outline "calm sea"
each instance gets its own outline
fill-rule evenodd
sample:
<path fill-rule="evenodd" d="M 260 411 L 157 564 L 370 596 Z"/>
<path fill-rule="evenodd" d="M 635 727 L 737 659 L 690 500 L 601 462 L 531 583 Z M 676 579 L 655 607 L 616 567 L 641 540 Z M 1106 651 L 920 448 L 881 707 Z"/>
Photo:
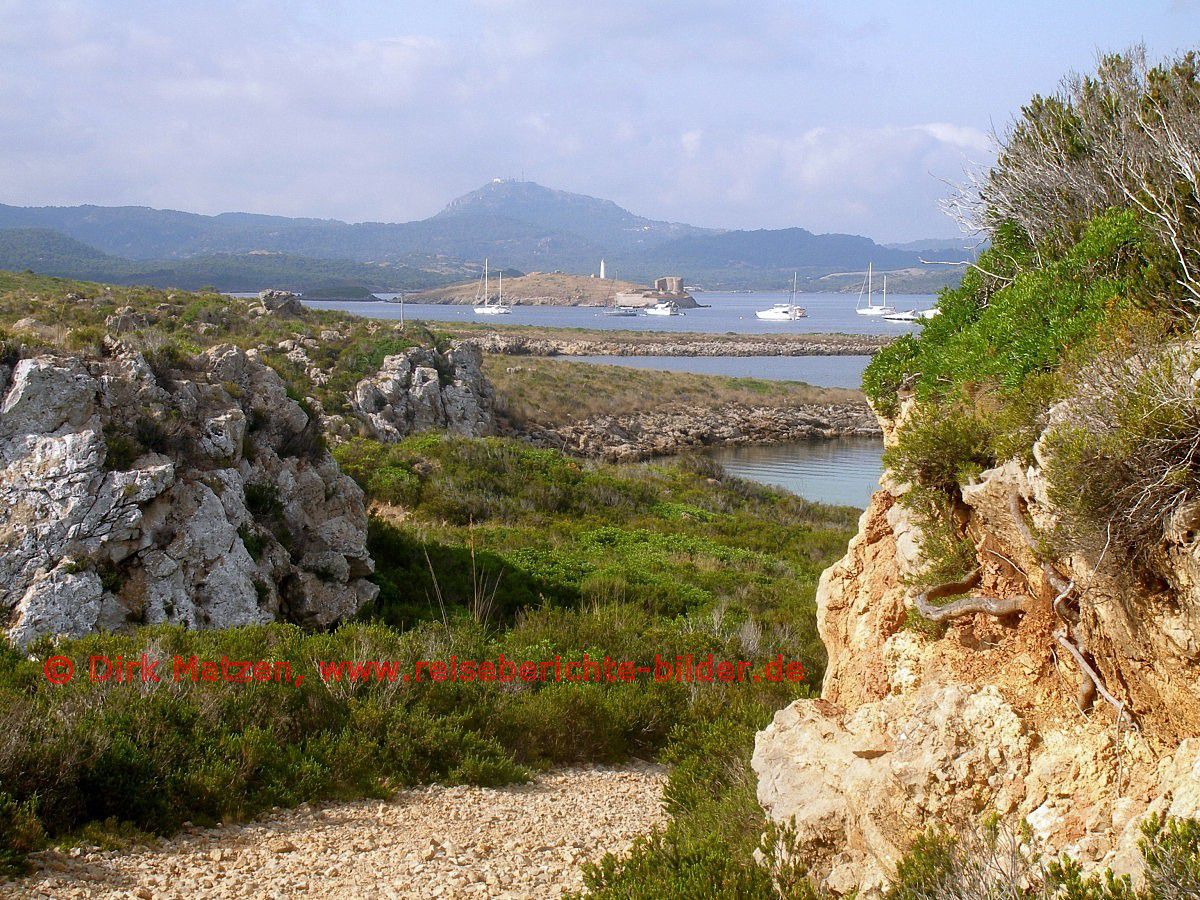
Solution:
<path fill-rule="evenodd" d="M 697 302 L 709 307 L 684 311 L 684 315 L 668 317 L 660 316 L 613 317 L 591 307 L 515 306 L 511 314 L 499 317 L 476 315 L 469 305 L 403 304 L 406 318 L 431 321 L 464 322 L 487 322 L 495 324 L 647 331 L 759 334 L 833 332 L 861 334 L 904 334 L 920 326 L 910 323 L 891 323 L 855 314 L 856 294 L 807 293 L 798 296 L 798 303 L 807 309 L 809 317 L 792 323 L 777 323 L 757 319 L 754 312 L 790 298 L 785 292 L 727 293 L 701 293 L 695 294 Z M 395 319 L 400 317 L 400 304 L 368 301 L 315 301 L 304 301 L 315 308 L 339 310 L 369 317 Z M 888 302 L 899 310 L 931 308 L 937 300 L 934 295 L 891 295 Z"/>
<path fill-rule="evenodd" d="M 877 488 L 883 469 L 881 460 L 882 442 L 876 439 L 844 438 L 765 446 L 727 447 L 716 448 L 708 453 L 732 475 L 785 489 L 812 501 L 865 508 L 871 495 Z"/>
<path fill-rule="evenodd" d="M 862 374 L 871 357 L 859 356 L 683 357 L 596 355 L 598 356 L 563 356 L 558 359 L 605 365 L 623 366 L 641 369 L 731 376 L 782 381 L 800 381 L 823 387 L 859 388 Z"/>

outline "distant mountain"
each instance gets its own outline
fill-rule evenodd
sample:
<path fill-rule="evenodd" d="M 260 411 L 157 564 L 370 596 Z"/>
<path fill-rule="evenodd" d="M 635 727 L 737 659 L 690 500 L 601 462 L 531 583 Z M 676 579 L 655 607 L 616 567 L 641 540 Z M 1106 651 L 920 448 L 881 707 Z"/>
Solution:
<path fill-rule="evenodd" d="M 974 259 L 986 246 L 986 242 L 979 238 L 961 238 L 957 239 L 923 239 L 900 243 L 883 244 L 886 248 L 916 252 L 927 259 L 950 260 Z"/>
<path fill-rule="evenodd" d="M 251 291 L 274 287 L 300 291 L 312 296 L 354 297 L 376 292 L 422 289 L 459 280 L 474 273 L 470 267 L 447 267 L 440 273 L 404 265 L 359 263 L 355 261 L 318 259 L 268 252 L 236 254 L 201 254 L 184 259 L 132 260 L 106 254 L 86 244 L 49 229 L 0 229 L 0 269 L 31 270 L 41 274 L 113 283 L 196 289 L 209 286 L 228 291 Z"/>
<path fill-rule="evenodd" d="M 919 255 L 915 252 L 883 248 L 866 237 L 840 234 L 814 234 L 801 227 L 775 230 L 735 231 L 686 237 L 656 246 L 641 264 L 691 274 L 728 269 L 783 269 L 836 271 L 865 269 L 868 262 L 881 269 L 906 267 L 919 264 Z"/>
<path fill-rule="evenodd" d="M 200 278 L 203 271 L 214 272 L 205 284 L 255 284 L 287 272 L 288 286 L 314 279 L 350 284 L 429 289 L 471 275 L 485 258 L 510 269 L 590 274 L 604 257 L 612 274 L 644 282 L 661 274 L 683 274 L 689 281 L 728 287 L 772 286 L 795 269 L 812 278 L 844 270 L 861 271 L 871 262 L 878 269 L 920 266 L 920 253 L 909 247 L 883 247 L 862 236 L 812 233 L 800 228 L 752 231 L 720 231 L 641 217 L 607 200 L 547 188 L 531 182 L 498 179 L 455 200 L 431 218 L 405 223 L 347 223 L 336 220 L 233 213 L 212 216 L 142 207 L 0 207 L 0 229 L 48 229 L 118 261 L 92 267 L 110 266 L 132 279 L 129 261 L 140 262 L 155 284 L 168 277 Z M 78 264 L 88 255 L 64 244 L 56 252 Z M 26 266 L 41 271 L 50 261 Z M 8 252 L 17 253 L 10 235 Z"/>

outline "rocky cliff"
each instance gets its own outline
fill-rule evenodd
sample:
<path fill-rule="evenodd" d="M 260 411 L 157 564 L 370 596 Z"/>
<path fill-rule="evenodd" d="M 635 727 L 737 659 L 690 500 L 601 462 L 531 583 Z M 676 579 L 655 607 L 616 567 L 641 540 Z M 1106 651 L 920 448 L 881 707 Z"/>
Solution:
<path fill-rule="evenodd" d="M 211 348 L 193 360 L 167 358 L 150 362 L 140 353 L 116 351 L 112 356 L 82 358 L 55 352 L 7 361 L 0 371 L 0 625 L 20 646 L 43 634 L 75 634 L 168 621 L 202 629 L 284 619 L 322 627 L 352 614 L 378 590 L 364 578 L 374 569 L 366 548 L 367 518 L 361 491 L 326 451 L 315 416 L 290 397 L 280 377 L 255 356 L 228 345 Z"/>
<path fill-rule="evenodd" d="M 1034 466 L 1006 465 L 985 472 L 963 487 L 957 516 L 975 547 L 979 569 L 969 581 L 944 590 L 990 601 L 1001 615 L 962 612 L 937 625 L 923 620 L 915 606 L 929 610 L 933 593 L 912 586 L 923 567 L 918 529 L 901 501 L 907 487 L 884 478 L 843 558 L 822 575 L 817 594 L 819 627 L 830 657 L 821 699 L 792 703 L 758 736 L 753 761 L 760 801 L 773 820 L 796 822 L 798 852 L 832 893 L 878 897 L 911 840 L 930 825 L 967 826 L 993 811 L 1012 824 L 1028 823 L 1033 847 L 1052 855 L 1067 853 L 1091 868 L 1137 873 L 1139 825 L 1150 812 L 1193 818 L 1200 813 L 1200 546 L 1200 509 L 1185 509 L 1151 552 L 1151 577 L 1134 577 L 1105 553 L 1076 553 L 1048 562 L 1032 533 L 1052 534 L 1059 517 L 1048 498 L 1041 446 Z"/>

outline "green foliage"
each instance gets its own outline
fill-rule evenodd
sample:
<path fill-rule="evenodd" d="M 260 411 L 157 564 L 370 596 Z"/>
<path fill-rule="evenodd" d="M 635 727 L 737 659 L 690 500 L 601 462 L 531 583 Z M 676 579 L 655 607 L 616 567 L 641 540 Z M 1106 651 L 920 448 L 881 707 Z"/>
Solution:
<path fill-rule="evenodd" d="M 1005 278 L 1008 283 L 996 290 L 995 279 L 972 269 L 959 288 L 943 292 L 938 305 L 941 314 L 926 322 L 919 336 L 908 336 L 876 354 L 864 375 L 864 390 L 881 411 L 895 412 L 899 388 L 908 384 L 923 402 L 959 395 L 976 384 L 994 384 L 1003 395 L 1018 392 L 1029 374 L 1056 369 L 1067 351 L 1086 341 L 1104 321 L 1124 310 L 1141 295 L 1147 239 L 1135 213 L 1121 209 L 1099 217 L 1089 225 L 1077 243 L 1060 258 L 1033 268 L 1029 253 L 1013 235 L 1000 231 L 992 248 L 980 257 L 979 268 Z"/>
<path fill-rule="evenodd" d="M 1130 876 L 1115 876 L 1109 869 L 1085 876 L 1079 863 L 1067 857 L 1045 862 L 1029 848 L 1027 824 L 1013 827 L 993 816 L 977 826 L 956 830 L 932 829 L 917 839 L 897 865 L 896 875 L 885 900 L 968 900 L 983 897 L 1017 900 L 1164 900 L 1200 896 L 1200 821 L 1152 816 L 1143 823 L 1139 845 L 1144 861 L 1144 882 L 1136 888 Z"/>
<path fill-rule="evenodd" d="M 688 460 L 678 465 L 608 465 L 584 462 L 512 441 L 423 435 L 392 445 L 357 439 L 334 450 L 344 469 L 363 484 L 369 497 L 405 506 L 403 522 L 373 519 L 369 541 L 381 594 L 367 613 L 396 625 L 441 616 L 443 606 L 452 610 L 470 607 L 485 582 L 499 621 L 510 621 L 522 609 L 544 605 L 574 607 L 583 602 L 626 602 L 659 616 L 722 606 L 739 622 L 746 616 L 781 625 L 810 618 L 816 579 L 827 560 L 836 557 L 853 526 L 854 512 L 819 505 L 732 479 L 716 480 L 711 466 Z M 805 627 L 806 656 L 818 667 L 824 654 L 813 632 Z"/>
<path fill-rule="evenodd" d="M 1071 546 L 1108 543 L 1135 555 L 1154 545 L 1175 513 L 1200 495 L 1200 393 L 1192 375 L 1196 368 L 1195 352 L 1175 344 L 1122 350 L 1116 360 L 1102 358 L 1086 371 L 1079 395 L 1045 438 L 1050 499 L 1064 512 Z"/>
<path fill-rule="evenodd" d="M 991 465 L 994 460 L 991 450 L 992 433 L 986 422 L 980 420 L 972 410 L 962 407 L 940 407 L 926 405 L 918 407 L 900 430 L 899 440 L 884 452 L 884 463 L 901 481 L 913 483 L 935 490 L 955 491 L 959 484 Z"/>
<path fill-rule="evenodd" d="M 23 862 L 25 855 L 39 847 L 45 839 L 41 824 L 36 814 L 35 800 L 31 797 L 19 802 L 10 794 L 0 790 L 0 876 L 20 874 L 24 867 Z"/>
<path fill-rule="evenodd" d="M 817 895 L 800 861 L 790 854 L 789 830 L 768 825 L 756 800 L 749 760 L 755 732 L 770 718 L 770 709 L 751 702 L 736 702 L 727 708 L 705 706 L 697 710 L 694 720 L 679 724 L 671 735 L 665 759 L 673 765 L 666 791 L 666 805 L 672 817 L 667 826 L 637 840 L 624 860 L 608 854 L 598 864 L 585 866 L 586 896 L 601 898 L 693 898 L 726 897 L 802 900 L 815 900 Z M 753 858 L 758 849 L 769 863 L 763 867 Z"/>

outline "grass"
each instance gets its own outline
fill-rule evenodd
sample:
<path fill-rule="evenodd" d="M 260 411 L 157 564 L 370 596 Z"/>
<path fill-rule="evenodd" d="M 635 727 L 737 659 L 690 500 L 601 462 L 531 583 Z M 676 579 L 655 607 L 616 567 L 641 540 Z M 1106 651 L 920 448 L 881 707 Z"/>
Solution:
<path fill-rule="evenodd" d="M 559 424 L 590 419 L 604 415 L 616 416 L 696 406 L 711 408 L 737 405 L 775 407 L 862 402 L 862 393 L 850 389 L 817 387 L 800 382 L 778 381 L 661 371 L 563 361 L 550 358 L 488 356 L 485 365 L 486 374 L 496 390 L 498 412 L 517 423 Z"/>

